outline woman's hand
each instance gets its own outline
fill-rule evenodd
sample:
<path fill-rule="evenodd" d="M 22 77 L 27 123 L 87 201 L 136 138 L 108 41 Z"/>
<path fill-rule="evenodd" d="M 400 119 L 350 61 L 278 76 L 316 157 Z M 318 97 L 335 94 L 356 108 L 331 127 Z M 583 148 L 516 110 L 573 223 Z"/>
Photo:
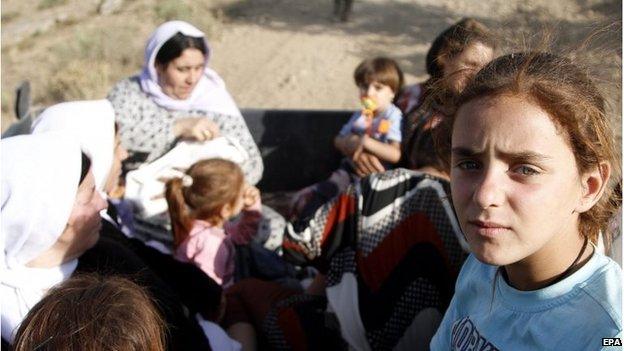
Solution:
<path fill-rule="evenodd" d="M 384 172 L 385 168 L 377 157 L 365 151 L 360 150 L 354 154 L 352 160 L 355 165 L 355 171 L 358 176 L 363 177 L 373 173 L 377 173 Z"/>
<path fill-rule="evenodd" d="M 345 143 L 347 153 L 352 156 L 353 156 L 357 153 L 362 151 L 363 149 L 363 145 L 366 135 L 362 136 L 361 136 L 353 134 L 346 139 L 346 145 Z"/>
<path fill-rule="evenodd" d="M 243 194 L 243 203 L 244 209 L 248 209 L 254 205 L 259 199 L 260 197 L 260 193 L 259 189 L 254 186 L 247 184 Z"/>
<path fill-rule="evenodd" d="M 355 134 L 350 134 L 343 136 L 337 136 L 334 140 L 334 144 L 337 149 L 344 155 L 351 158 L 357 153 L 363 151 L 363 138 Z"/>
<path fill-rule="evenodd" d="M 187 117 L 185 118 L 181 118 L 175 121 L 173 127 L 173 132 L 175 137 L 178 138 L 200 141 L 209 141 L 219 136 L 220 132 L 218 126 L 213 122 L 207 118 L 203 117 Z"/>

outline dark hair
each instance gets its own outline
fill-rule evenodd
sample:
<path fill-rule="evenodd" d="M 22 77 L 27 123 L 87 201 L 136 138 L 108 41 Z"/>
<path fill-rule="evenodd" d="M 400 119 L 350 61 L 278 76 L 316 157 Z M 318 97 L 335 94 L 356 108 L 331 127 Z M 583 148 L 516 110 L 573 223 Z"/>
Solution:
<path fill-rule="evenodd" d="M 443 77 L 443 70 L 442 66 L 443 58 L 450 59 L 462 53 L 467 47 L 476 42 L 479 42 L 495 50 L 497 42 L 494 36 L 485 25 L 474 19 L 470 18 L 465 18 L 451 26 L 438 35 L 434 41 L 426 56 L 426 70 L 432 79 L 438 79 Z"/>
<path fill-rule="evenodd" d="M 480 67 L 453 72 L 445 78 L 443 65 L 461 53 L 475 43 L 480 43 L 495 50 L 497 45 L 496 37 L 481 23 L 471 18 L 465 18 L 446 29 L 434 40 L 426 56 L 426 68 L 430 78 L 422 84 L 422 92 L 416 105 L 410 110 L 404 112 L 404 136 L 402 145 L 404 150 L 405 160 L 410 168 L 419 167 L 423 161 L 435 163 L 434 167 L 439 170 L 448 169 L 448 167 L 441 167 L 443 163 L 438 158 L 431 154 L 435 149 L 434 145 L 425 140 L 420 140 L 420 128 L 432 122 L 427 120 L 431 118 L 443 117 L 447 114 L 448 106 L 453 104 L 462 88 L 456 80 L 461 79 L 462 85 L 468 82 Z"/>
<path fill-rule="evenodd" d="M 92 274 L 74 276 L 53 288 L 28 313 L 17 331 L 13 351 L 50 350 L 65 350 L 72 351 L 85 350 L 102 351 L 106 350 L 163 351 L 165 346 L 164 323 L 154 304 L 144 289 L 127 279 L 114 276 L 104 277 Z"/>
<path fill-rule="evenodd" d="M 375 58 L 365 60 L 359 64 L 354 73 L 354 79 L 357 86 L 369 85 L 371 82 L 376 81 L 385 85 L 388 85 L 396 95 L 402 89 L 404 81 L 403 73 L 397 62 L 392 59 L 384 57 L 377 57 Z"/>
<path fill-rule="evenodd" d="M 163 44 L 159 50 L 155 58 L 155 64 L 165 66 L 171 61 L 179 57 L 185 49 L 192 48 L 198 49 L 205 55 L 207 55 L 207 48 L 203 37 L 202 38 L 187 36 L 179 32 L 178 32 Z"/>
<path fill-rule="evenodd" d="M 91 161 L 90 159 L 85 153 L 81 152 L 81 172 L 79 180 L 79 185 L 83 182 L 87 175 L 91 167 Z"/>
<path fill-rule="evenodd" d="M 165 196 L 168 204 L 168 209 L 171 220 L 174 238 L 174 248 L 182 243 L 187 237 L 194 219 L 199 219 L 214 222 L 221 219 L 221 211 L 224 206 L 235 204 L 244 185 L 244 176 L 242 171 L 236 163 L 222 159 L 209 159 L 195 162 L 185 174 L 192 179 L 192 184 L 185 187 L 181 178 L 174 178 L 166 182 Z"/>
<path fill-rule="evenodd" d="M 476 99 L 506 95 L 517 96 L 528 99 L 548 113 L 554 123 L 568 142 L 575 156 L 577 169 L 581 174 L 599 166 L 603 162 L 609 162 L 613 170 L 612 179 L 618 179 L 618 165 L 614 143 L 608 116 L 605 111 L 605 100 L 586 71 L 567 58 L 544 52 L 527 52 L 507 55 L 494 60 L 481 70 L 467 86 L 456 102 L 455 111 L 449 118 L 444 119 L 440 131 L 437 150 L 447 162 L 450 155 L 452 129 L 458 108 Z M 600 230 L 604 235 L 605 243 L 611 243 L 607 227 L 608 222 L 619 206 L 612 187 L 607 185 L 604 193 L 598 202 L 589 210 L 580 214 L 579 232 L 595 243 Z"/>
<path fill-rule="evenodd" d="M 432 167 L 441 172 L 447 174 L 450 172 L 450 168 L 447 162 L 441 158 L 436 150 L 436 144 L 435 139 L 438 125 L 443 117 L 433 115 L 426 119 L 422 119 L 415 127 L 413 131 L 413 137 L 410 141 L 409 164 L 410 169 L 417 169 L 425 167 Z"/>

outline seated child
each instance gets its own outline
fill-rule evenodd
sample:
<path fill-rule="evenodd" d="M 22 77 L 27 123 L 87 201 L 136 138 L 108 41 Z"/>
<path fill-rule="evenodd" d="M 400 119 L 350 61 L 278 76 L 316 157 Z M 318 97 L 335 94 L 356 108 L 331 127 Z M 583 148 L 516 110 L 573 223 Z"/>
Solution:
<path fill-rule="evenodd" d="M 339 151 L 348 158 L 352 158 L 355 153 L 365 151 L 373 154 L 390 165 L 397 163 L 401 156 L 400 145 L 402 139 L 401 130 L 402 113 L 393 103 L 395 96 L 403 86 L 403 75 L 398 65 L 393 59 L 380 57 L 363 61 L 356 69 L 354 75 L 355 82 L 358 87 L 364 107 L 363 111 L 357 111 L 342 128 L 334 141 Z"/>
<path fill-rule="evenodd" d="M 192 262 L 223 287 L 227 287 L 234 282 L 235 262 L 235 245 L 249 244 L 256 232 L 261 218 L 261 206 L 259 189 L 245 183 L 243 174 L 239 166 L 230 161 L 219 159 L 207 159 L 193 164 L 182 178 L 174 178 L 167 181 L 165 194 L 168 204 L 174 236 L 174 256 L 182 262 Z M 239 220 L 235 222 L 227 221 L 241 213 Z"/>
<path fill-rule="evenodd" d="M 299 218 L 305 218 L 313 212 L 324 203 L 346 189 L 349 184 L 357 177 L 354 170 L 352 159 L 360 153 L 365 152 L 372 154 L 381 160 L 385 168 L 389 169 L 401 159 L 402 123 L 402 112 L 393 103 L 396 95 L 401 89 L 403 85 L 403 74 L 397 62 L 389 58 L 378 57 L 365 60 L 359 64 L 354 73 L 354 79 L 359 91 L 361 100 L 364 107 L 361 111 L 357 111 L 342 128 L 334 140 L 335 147 L 345 156 L 339 168 L 331 175 L 329 179 L 302 190 L 296 197 L 294 203 L 293 214 Z"/>

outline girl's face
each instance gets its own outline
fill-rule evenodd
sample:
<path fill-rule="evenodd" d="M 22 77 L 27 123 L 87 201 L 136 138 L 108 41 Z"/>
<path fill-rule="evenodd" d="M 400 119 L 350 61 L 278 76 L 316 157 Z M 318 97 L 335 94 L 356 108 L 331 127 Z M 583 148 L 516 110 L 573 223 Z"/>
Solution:
<path fill-rule="evenodd" d="M 373 99 L 377 104 L 377 109 L 381 111 L 385 110 L 392 102 L 395 96 L 395 94 L 390 86 L 384 84 L 377 81 L 373 81 L 367 85 L 359 86 L 360 94 L 361 98 L 367 97 Z"/>
<path fill-rule="evenodd" d="M 573 152 L 566 140 L 566 135 L 559 131 L 547 113 L 532 102 L 514 96 L 483 97 L 463 105 L 458 111 L 452 132 L 451 185 L 453 202 L 463 231 L 475 256 L 484 263 L 501 266 L 533 258 L 543 258 L 569 243 L 574 236 L 579 237 L 578 229 L 579 213 L 587 209 L 580 209 L 583 189 Z"/>
<path fill-rule="evenodd" d="M 104 191 L 110 195 L 117 186 L 122 170 L 122 162 L 128 158 L 128 152 L 121 144 L 119 133 L 116 133 L 114 142 L 115 144 L 113 158 L 113 163 L 106 182 Z"/>
<path fill-rule="evenodd" d="M 174 99 L 184 100 L 188 98 L 204 72 L 205 59 L 204 55 L 199 49 L 193 48 L 186 48 L 179 57 L 170 61 L 166 66 L 156 65 L 159 80 L 159 84 L 163 92 L 170 97 Z"/>
<path fill-rule="evenodd" d="M 96 243 L 99 237 L 99 232 L 101 225 L 100 211 L 107 208 L 107 203 L 96 189 L 93 175 L 90 170 L 86 177 L 80 185 L 76 197 L 66 228 L 55 244 L 64 253 L 65 261 L 78 257 Z"/>

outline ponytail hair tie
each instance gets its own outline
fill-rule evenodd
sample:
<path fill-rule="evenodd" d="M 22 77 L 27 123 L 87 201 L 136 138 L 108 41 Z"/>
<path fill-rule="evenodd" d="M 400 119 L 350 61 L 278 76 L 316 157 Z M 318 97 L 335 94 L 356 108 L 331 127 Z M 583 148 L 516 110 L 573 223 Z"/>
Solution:
<path fill-rule="evenodd" d="M 190 176 L 186 174 L 181 178 L 182 182 L 182 185 L 186 187 L 188 187 L 192 186 L 193 182 L 193 178 Z"/>

